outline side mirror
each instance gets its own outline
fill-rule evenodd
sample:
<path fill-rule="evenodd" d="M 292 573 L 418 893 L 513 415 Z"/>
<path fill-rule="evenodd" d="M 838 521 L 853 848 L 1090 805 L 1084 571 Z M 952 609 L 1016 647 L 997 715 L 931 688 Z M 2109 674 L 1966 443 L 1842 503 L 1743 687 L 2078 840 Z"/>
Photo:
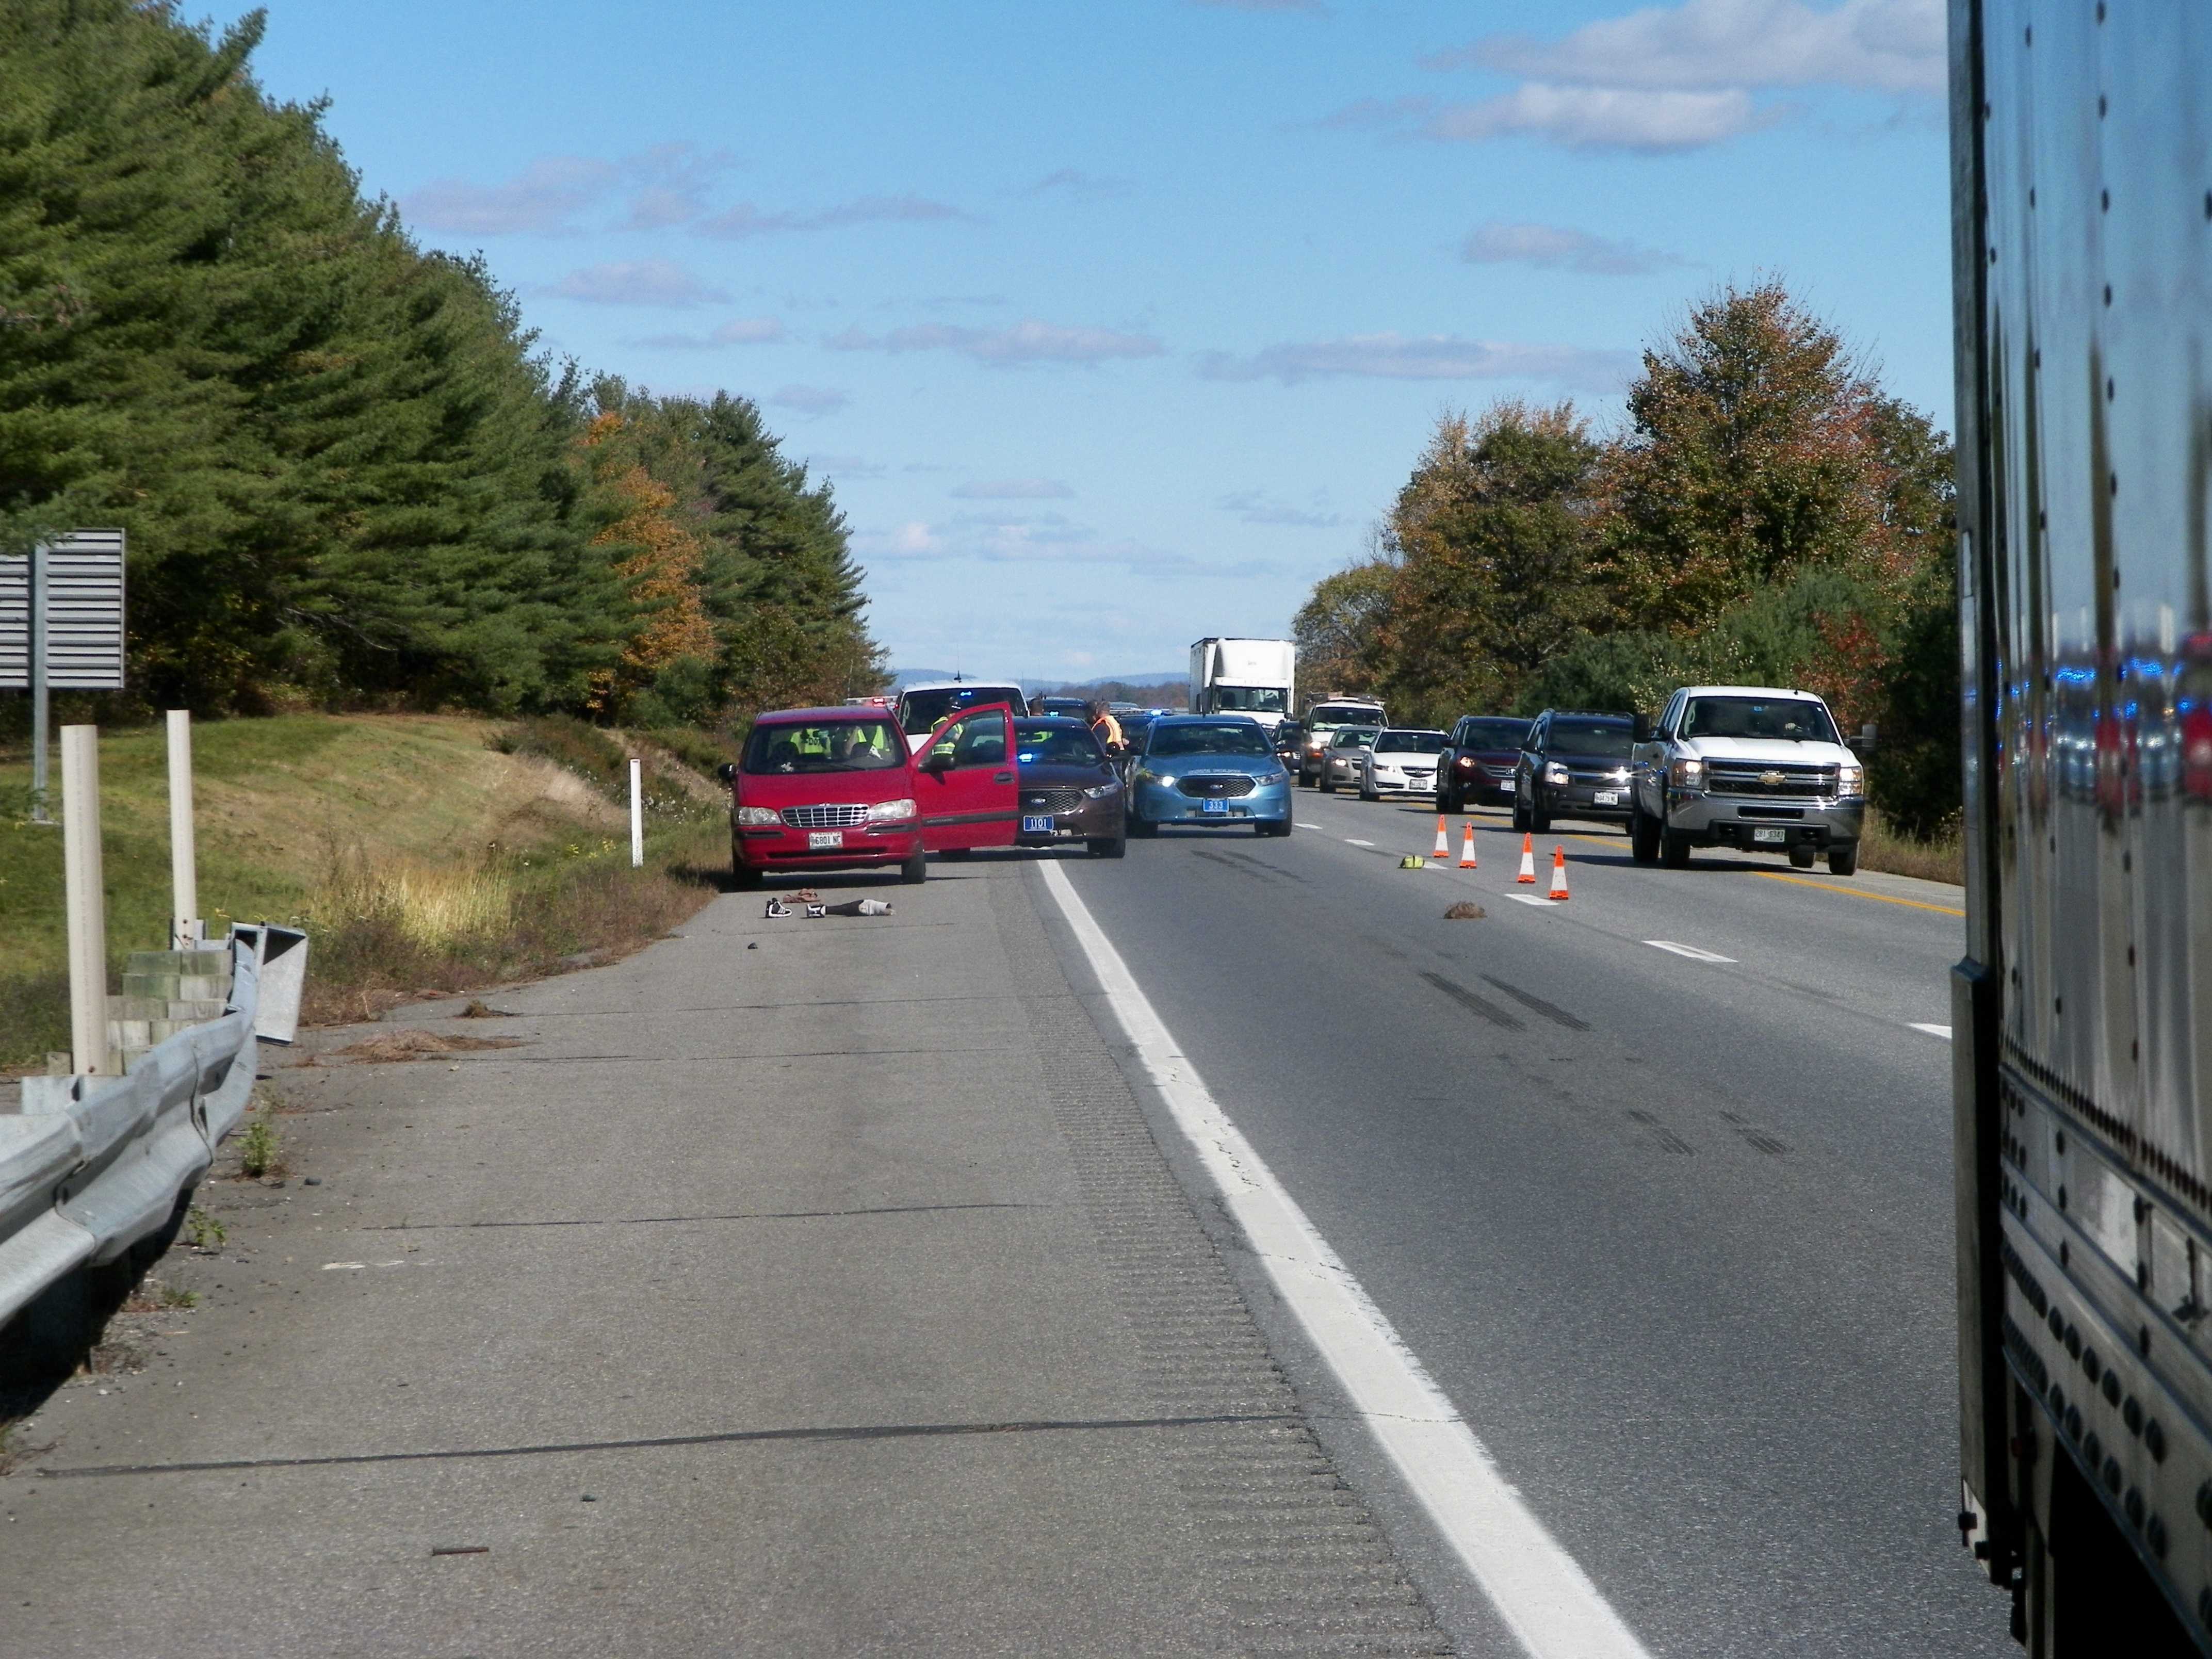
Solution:
<path fill-rule="evenodd" d="M 929 751 L 921 762 L 921 770 L 936 773 L 950 770 L 954 763 L 954 753 L 951 744 L 939 744 Z"/>
<path fill-rule="evenodd" d="M 1632 737 L 1634 741 L 1640 744 L 1650 741 L 1653 735 L 1653 723 L 1648 715 L 1639 712 L 1635 714 L 1633 720 Z"/>
<path fill-rule="evenodd" d="M 1859 736 L 1850 745 L 1856 753 L 1863 757 L 1872 754 L 1875 750 L 1877 744 L 1878 730 L 1875 723 L 1869 722 L 1864 725 Z"/>
<path fill-rule="evenodd" d="M 733 784 L 737 769 L 733 763 L 726 762 L 716 767 L 716 776 L 726 785 Z"/>

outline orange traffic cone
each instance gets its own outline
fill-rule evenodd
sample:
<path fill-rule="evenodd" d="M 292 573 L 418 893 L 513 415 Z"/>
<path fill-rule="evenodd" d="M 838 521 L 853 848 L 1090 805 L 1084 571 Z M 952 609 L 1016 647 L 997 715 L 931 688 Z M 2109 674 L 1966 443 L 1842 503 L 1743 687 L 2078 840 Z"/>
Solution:
<path fill-rule="evenodd" d="M 1457 866 L 1463 869 L 1473 869 L 1478 866 L 1472 820 L 1465 822 L 1462 854 Z"/>
<path fill-rule="evenodd" d="M 1450 854 L 1445 816 L 1440 814 L 1437 822 L 1436 840 L 1432 856 L 1439 861 L 1448 860 Z"/>
<path fill-rule="evenodd" d="M 1534 866 L 1533 835 L 1524 833 L 1524 840 L 1520 859 L 1520 865 L 1516 880 L 1517 884 L 1534 884 L 1536 881 Z"/>
<path fill-rule="evenodd" d="M 1556 845 L 1550 886 L 1547 897 L 1555 901 L 1566 901 L 1570 897 L 1566 878 L 1566 865 L 1563 846 Z"/>

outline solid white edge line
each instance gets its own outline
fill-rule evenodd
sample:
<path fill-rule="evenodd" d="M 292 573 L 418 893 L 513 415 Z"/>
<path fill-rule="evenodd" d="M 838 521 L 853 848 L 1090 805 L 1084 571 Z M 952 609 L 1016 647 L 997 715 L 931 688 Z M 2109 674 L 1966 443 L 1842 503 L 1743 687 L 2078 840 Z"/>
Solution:
<path fill-rule="evenodd" d="M 1953 1040 L 1953 1030 L 1951 1025 L 1916 1022 L 1909 1022 L 1911 1028 L 1948 1041 Z"/>
<path fill-rule="evenodd" d="M 1368 1295 L 1212 1097 L 1059 866 L 1037 866 L 1083 950 L 1142 1066 L 1194 1150 L 1271 1279 L 1339 1382 L 1355 1411 L 1527 1652 L 1537 1659 L 1650 1659 L 1645 1650 L 1577 1563 L 1548 1532 Z"/>
<path fill-rule="evenodd" d="M 1647 945 L 1692 960 L 1712 963 L 1735 964 L 1735 959 L 1696 947 L 1666 940 L 1651 939 L 1644 941 Z"/>

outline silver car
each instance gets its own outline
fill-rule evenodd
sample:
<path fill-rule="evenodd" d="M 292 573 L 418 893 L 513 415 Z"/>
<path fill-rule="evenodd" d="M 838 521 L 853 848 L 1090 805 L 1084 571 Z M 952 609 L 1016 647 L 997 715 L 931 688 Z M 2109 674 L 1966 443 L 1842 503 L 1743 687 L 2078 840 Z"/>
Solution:
<path fill-rule="evenodd" d="M 1322 793 L 1334 793 L 1340 787 L 1355 787 L 1358 785 L 1360 761 L 1382 728 L 1374 726 L 1346 726 L 1334 731 L 1322 758 L 1319 787 Z"/>

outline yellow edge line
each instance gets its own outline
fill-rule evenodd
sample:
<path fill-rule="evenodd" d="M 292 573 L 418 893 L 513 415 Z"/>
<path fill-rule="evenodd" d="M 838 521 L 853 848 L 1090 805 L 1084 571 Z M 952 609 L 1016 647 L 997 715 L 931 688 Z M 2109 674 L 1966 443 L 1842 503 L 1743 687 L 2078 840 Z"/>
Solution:
<path fill-rule="evenodd" d="M 1966 912 L 1962 909 L 1785 874 L 1765 871 L 1751 872 L 1763 878 L 1840 893 L 1865 899 L 1915 908 L 1956 917 L 1965 917 Z"/>

